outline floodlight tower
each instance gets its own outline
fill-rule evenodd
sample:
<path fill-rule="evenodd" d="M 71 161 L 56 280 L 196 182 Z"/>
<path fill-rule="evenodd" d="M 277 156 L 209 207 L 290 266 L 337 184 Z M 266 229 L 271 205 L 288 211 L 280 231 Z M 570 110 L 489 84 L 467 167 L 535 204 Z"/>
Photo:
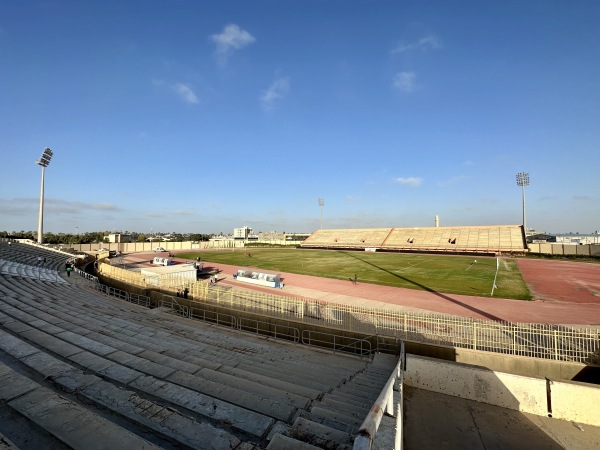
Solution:
<path fill-rule="evenodd" d="M 45 169 L 50 163 L 53 153 L 50 148 L 45 148 L 39 160 L 35 162 L 42 167 L 41 179 L 40 202 L 39 216 L 38 229 L 38 238 L 37 240 L 39 244 L 43 244 L 43 219 L 44 197 L 44 181 Z"/>
<path fill-rule="evenodd" d="M 320 199 L 319 197 L 318 202 L 320 209 L 320 227 L 322 230 L 323 220 L 323 216 L 322 212 L 323 212 L 324 201 L 321 197 Z"/>
<path fill-rule="evenodd" d="M 523 224 L 525 235 L 527 235 L 526 221 L 526 217 L 525 194 L 525 186 L 529 186 L 529 174 L 524 172 L 519 172 L 516 176 L 517 185 L 522 187 L 522 197 L 523 219 Z"/>

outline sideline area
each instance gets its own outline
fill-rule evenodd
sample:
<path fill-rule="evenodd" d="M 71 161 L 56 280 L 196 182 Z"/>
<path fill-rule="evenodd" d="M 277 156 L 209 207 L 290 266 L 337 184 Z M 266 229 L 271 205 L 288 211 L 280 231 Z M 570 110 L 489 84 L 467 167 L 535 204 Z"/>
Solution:
<path fill-rule="evenodd" d="M 281 272 L 284 289 L 275 289 L 248 285 L 234 280 L 233 275 L 241 267 L 205 261 L 205 267 L 221 271 L 220 282 L 242 289 L 256 290 L 282 295 L 307 298 L 322 301 L 389 309 L 397 309 L 430 312 L 473 318 L 524 323 L 541 323 L 571 325 L 600 325 L 600 264 L 526 259 L 517 260 L 524 277 L 534 296 L 534 301 L 522 301 L 493 297 L 476 297 L 436 292 L 421 291 L 362 283 L 359 278 L 357 285 L 347 281 Z M 122 256 L 124 262 L 138 262 L 152 259 L 152 254 L 136 253 Z M 179 263 L 191 261 L 179 258 L 175 252 L 174 262 Z M 242 267 L 249 270 L 253 267 Z"/>

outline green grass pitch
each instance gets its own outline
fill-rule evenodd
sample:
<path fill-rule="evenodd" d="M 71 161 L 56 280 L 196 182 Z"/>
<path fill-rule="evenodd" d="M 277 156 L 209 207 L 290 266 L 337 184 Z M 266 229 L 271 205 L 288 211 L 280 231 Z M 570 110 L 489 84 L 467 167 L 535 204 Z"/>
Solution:
<path fill-rule="evenodd" d="M 194 260 L 199 256 L 206 262 L 214 262 L 242 267 L 254 267 L 269 271 L 294 273 L 326 278 L 341 279 L 350 281 L 356 275 L 358 282 L 437 292 L 481 296 L 490 296 L 496 272 L 496 257 L 388 253 L 295 249 L 253 249 L 243 249 L 179 253 L 178 257 Z M 513 258 L 501 258 L 496 282 L 495 297 L 530 300 L 531 295 Z"/>

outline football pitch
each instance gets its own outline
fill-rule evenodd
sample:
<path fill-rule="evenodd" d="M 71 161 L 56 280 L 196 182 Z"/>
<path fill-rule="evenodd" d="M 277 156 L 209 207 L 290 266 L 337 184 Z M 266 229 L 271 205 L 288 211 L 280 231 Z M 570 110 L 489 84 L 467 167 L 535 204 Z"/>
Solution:
<path fill-rule="evenodd" d="M 206 262 L 211 262 L 237 266 L 241 268 L 250 267 L 273 272 L 284 272 L 351 281 L 355 276 L 359 283 L 369 283 L 411 289 L 477 296 L 490 296 L 496 278 L 494 296 L 498 297 L 525 300 L 531 300 L 531 295 L 513 258 L 501 258 L 497 261 L 494 257 L 419 254 L 382 253 L 368 252 L 294 249 L 227 249 L 229 250 L 179 253 L 178 257 L 195 260 L 199 256 Z"/>

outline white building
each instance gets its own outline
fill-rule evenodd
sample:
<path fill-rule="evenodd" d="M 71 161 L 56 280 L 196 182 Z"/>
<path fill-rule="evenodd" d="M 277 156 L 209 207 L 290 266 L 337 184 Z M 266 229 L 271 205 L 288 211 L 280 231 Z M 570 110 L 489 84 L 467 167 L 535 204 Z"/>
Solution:
<path fill-rule="evenodd" d="M 248 238 L 252 233 L 252 229 L 247 226 L 243 226 L 245 227 L 238 228 L 234 228 L 233 235 L 234 240 L 241 240 L 239 239 L 247 240 Z"/>

